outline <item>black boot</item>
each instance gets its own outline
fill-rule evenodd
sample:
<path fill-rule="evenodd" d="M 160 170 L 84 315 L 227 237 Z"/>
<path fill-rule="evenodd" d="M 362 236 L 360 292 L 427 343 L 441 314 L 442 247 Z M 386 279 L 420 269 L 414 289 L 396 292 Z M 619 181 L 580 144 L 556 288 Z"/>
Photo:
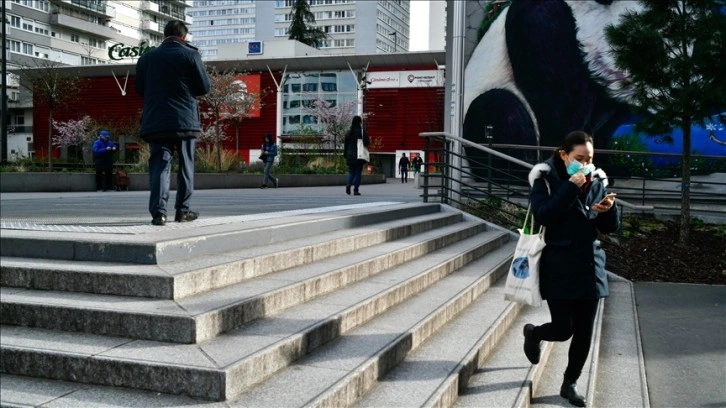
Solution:
<path fill-rule="evenodd" d="M 533 338 L 533 331 L 535 326 L 531 324 L 526 324 L 523 329 L 524 339 L 524 352 L 529 361 L 534 365 L 538 364 L 540 360 L 541 350 L 540 346 L 541 342 Z"/>
<path fill-rule="evenodd" d="M 572 404 L 579 407 L 586 407 L 586 398 L 578 392 L 576 387 L 576 383 L 565 379 L 564 380 L 561 387 L 560 396 L 568 400 Z"/>

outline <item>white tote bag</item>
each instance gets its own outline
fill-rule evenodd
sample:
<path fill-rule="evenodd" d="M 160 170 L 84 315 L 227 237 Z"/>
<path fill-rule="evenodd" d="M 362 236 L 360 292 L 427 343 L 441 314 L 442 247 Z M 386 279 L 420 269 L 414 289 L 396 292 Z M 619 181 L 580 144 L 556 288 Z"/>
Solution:
<path fill-rule="evenodd" d="M 357 159 L 362 160 L 369 162 L 370 160 L 370 156 L 368 148 L 364 145 L 364 142 L 362 138 L 361 139 L 357 139 Z"/>
<path fill-rule="evenodd" d="M 545 236 L 545 228 L 541 226 L 537 233 L 531 234 L 526 232 L 532 232 L 534 228 L 534 217 L 532 216 L 530 229 L 526 231 L 527 220 L 530 216 L 530 210 L 528 209 L 523 228 L 518 229 L 519 237 L 507 278 L 505 286 L 505 299 L 511 301 L 527 304 L 533 306 L 541 306 L 542 301 L 539 286 L 539 270 L 540 258 L 545 245 L 544 234 Z"/>

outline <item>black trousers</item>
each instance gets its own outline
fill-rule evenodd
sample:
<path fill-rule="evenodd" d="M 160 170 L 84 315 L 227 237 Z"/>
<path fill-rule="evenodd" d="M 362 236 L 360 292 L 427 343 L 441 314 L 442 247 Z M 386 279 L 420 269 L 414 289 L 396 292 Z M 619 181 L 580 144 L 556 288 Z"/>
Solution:
<path fill-rule="evenodd" d="M 113 168 L 113 164 L 96 164 L 96 190 L 113 190 L 114 188 L 112 178 Z"/>
<path fill-rule="evenodd" d="M 534 328 L 534 340 L 553 341 L 562 342 L 572 338 L 568 354 L 568 364 L 564 374 L 565 379 L 575 383 L 580 376 L 585 362 L 590 351 L 594 320 L 597 310 L 599 299 L 575 300 L 555 300 L 551 299 L 547 301 L 551 316 L 551 322 Z"/>

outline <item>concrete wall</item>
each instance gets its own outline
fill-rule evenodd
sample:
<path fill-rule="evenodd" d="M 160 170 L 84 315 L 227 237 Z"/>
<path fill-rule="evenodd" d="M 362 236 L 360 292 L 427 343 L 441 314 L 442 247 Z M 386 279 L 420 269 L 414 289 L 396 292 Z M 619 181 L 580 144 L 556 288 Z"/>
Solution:
<path fill-rule="evenodd" d="M 85 173 L 51 173 L 29 172 L 27 173 L 0 173 L 0 192 L 52 192 L 95 191 L 95 174 Z M 210 173 L 195 174 L 195 189 L 258 188 L 262 183 L 262 174 Z M 278 175 L 280 188 L 289 187 L 324 186 L 343 186 L 346 182 L 346 175 Z M 149 190 L 148 174 L 144 173 L 129 174 L 130 180 L 129 190 Z M 380 174 L 363 175 L 362 184 L 372 184 L 385 183 L 386 177 Z M 171 188 L 176 189 L 176 175 L 171 176 Z"/>

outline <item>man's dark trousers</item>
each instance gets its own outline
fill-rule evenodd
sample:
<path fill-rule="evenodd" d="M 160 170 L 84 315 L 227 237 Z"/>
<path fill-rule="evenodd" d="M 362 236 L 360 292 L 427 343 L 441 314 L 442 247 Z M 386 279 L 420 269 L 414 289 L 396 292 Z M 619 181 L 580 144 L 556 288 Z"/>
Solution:
<path fill-rule="evenodd" d="M 175 207 L 176 211 L 187 212 L 194 187 L 194 163 L 196 139 L 190 138 L 173 138 L 150 143 L 149 174 L 150 193 L 149 210 L 153 218 L 160 214 L 167 214 L 167 202 L 169 197 L 171 165 L 174 151 L 177 151 L 179 159 L 179 171 L 177 177 L 177 189 Z"/>
<path fill-rule="evenodd" d="M 104 159 L 95 165 L 96 169 L 96 190 L 113 190 L 113 182 L 112 178 L 113 168 L 113 163 L 108 160 Z"/>

